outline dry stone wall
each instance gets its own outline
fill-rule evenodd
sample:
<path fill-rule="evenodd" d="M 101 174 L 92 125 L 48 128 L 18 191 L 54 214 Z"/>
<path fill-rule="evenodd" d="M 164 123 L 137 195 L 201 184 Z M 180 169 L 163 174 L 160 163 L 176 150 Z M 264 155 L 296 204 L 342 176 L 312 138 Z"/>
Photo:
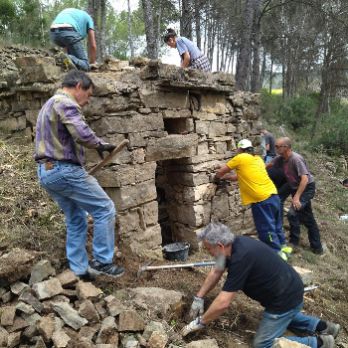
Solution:
<path fill-rule="evenodd" d="M 221 73 L 210 74 L 161 64 L 156 61 L 134 61 L 132 67 L 126 62 L 108 60 L 98 71 L 90 73 L 95 85 L 95 92 L 89 104 L 84 110 L 88 122 L 97 135 L 109 142 L 117 144 L 124 139 L 129 139 L 128 147 L 117 156 L 109 166 L 96 174 L 97 179 L 115 203 L 118 211 L 117 225 L 121 240 L 129 245 L 132 251 L 140 256 L 161 257 L 161 244 L 175 240 L 186 240 L 196 247 L 196 232 L 212 220 L 222 221 L 231 227 L 237 234 L 251 232 L 254 228 L 249 209 L 242 208 L 237 185 L 218 188 L 211 181 L 217 166 L 232 157 L 239 139 L 247 137 L 257 143 L 259 137 L 255 126 L 259 117 L 259 95 L 235 91 L 233 76 Z M 58 86 L 63 72 L 51 56 L 19 56 L 13 60 L 17 66 L 9 75 L 0 75 L 0 129 L 6 133 L 22 132 L 31 138 L 35 129 L 36 117 L 41 106 L 54 92 Z M 100 160 L 94 150 L 87 150 L 88 168 Z"/>

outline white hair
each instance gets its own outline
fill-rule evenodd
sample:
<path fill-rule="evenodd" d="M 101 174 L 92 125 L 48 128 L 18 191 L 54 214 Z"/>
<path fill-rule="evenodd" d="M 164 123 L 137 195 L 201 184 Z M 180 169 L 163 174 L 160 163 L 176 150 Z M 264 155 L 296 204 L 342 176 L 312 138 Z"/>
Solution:
<path fill-rule="evenodd" d="M 235 236 L 227 226 L 221 223 L 215 222 L 213 222 L 209 224 L 198 234 L 198 240 L 201 241 L 205 240 L 206 241 L 210 244 L 212 245 L 216 245 L 220 243 L 225 246 L 233 243 L 235 239 Z"/>

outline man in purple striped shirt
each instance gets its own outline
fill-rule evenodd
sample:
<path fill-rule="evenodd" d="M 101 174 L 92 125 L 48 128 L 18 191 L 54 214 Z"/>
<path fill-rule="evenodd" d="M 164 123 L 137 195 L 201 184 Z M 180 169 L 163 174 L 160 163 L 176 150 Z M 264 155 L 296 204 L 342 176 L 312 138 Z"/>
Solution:
<path fill-rule="evenodd" d="M 38 164 L 38 175 L 41 185 L 58 204 L 65 214 L 67 233 L 66 250 L 70 268 L 79 277 L 86 280 L 90 279 L 97 274 L 104 274 L 115 277 L 123 276 L 124 268 L 113 264 L 115 237 L 115 220 L 116 212 L 114 204 L 97 182 L 95 178 L 89 175 L 83 167 L 85 162 L 84 147 L 96 149 L 101 156 L 104 151 L 111 152 L 116 146 L 107 143 L 97 137 L 87 124 L 80 108 L 87 104 L 93 91 L 93 82 L 83 71 L 71 70 L 65 77 L 60 90 L 44 104 L 38 116 L 36 131 L 35 159 Z M 87 229 L 87 212 L 93 217 L 94 225 L 93 248 L 93 259 L 89 263 L 86 249 Z"/>

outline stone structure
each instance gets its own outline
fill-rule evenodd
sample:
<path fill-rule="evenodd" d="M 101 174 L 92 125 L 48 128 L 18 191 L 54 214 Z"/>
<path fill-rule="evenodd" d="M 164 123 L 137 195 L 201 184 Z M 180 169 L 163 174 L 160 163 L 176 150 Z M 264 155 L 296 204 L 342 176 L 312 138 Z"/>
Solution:
<path fill-rule="evenodd" d="M 238 187 L 233 184 L 226 188 L 218 188 L 211 181 L 217 165 L 224 163 L 234 154 L 236 141 L 247 136 L 257 143 L 258 135 L 255 125 L 259 116 L 259 103 L 257 95 L 235 91 L 233 76 L 220 73 L 208 74 L 161 64 L 156 61 L 137 61 L 131 66 L 126 62 L 109 60 L 96 72 L 89 73 L 95 84 L 95 92 L 89 104 L 84 110 L 88 122 L 98 135 L 107 141 L 116 144 L 125 139 L 129 140 L 128 148 L 120 153 L 109 166 L 95 175 L 115 203 L 118 211 L 117 223 L 121 240 L 129 245 L 133 252 L 142 256 L 161 257 L 162 238 L 164 243 L 176 240 L 187 240 L 196 248 L 195 233 L 212 220 L 219 220 L 232 227 L 236 233 L 251 232 L 254 228 L 249 210 L 241 208 Z M 20 131 L 31 137 L 34 131 L 38 110 L 59 85 L 62 72 L 51 56 L 19 56 L 14 61 L 17 68 L 0 76 L 0 129 L 8 133 Z M 87 154 L 89 168 L 99 161 L 96 151 L 90 149 Z"/>

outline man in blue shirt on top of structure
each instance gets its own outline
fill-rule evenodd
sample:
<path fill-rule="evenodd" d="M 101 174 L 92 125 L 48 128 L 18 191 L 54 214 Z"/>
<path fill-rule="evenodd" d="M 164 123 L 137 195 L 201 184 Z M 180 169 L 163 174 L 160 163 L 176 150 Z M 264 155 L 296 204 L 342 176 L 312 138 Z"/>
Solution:
<path fill-rule="evenodd" d="M 73 8 L 67 8 L 60 12 L 54 20 L 50 28 L 50 37 L 52 42 L 59 46 L 64 48 L 70 58 L 71 62 L 65 57 L 67 61 L 65 65 L 72 66 L 71 61 L 79 70 L 90 71 L 90 64 L 96 64 L 96 43 L 93 19 L 91 17 L 86 11 Z M 86 50 L 82 42 L 87 37 L 88 37 L 89 59 L 88 58 Z"/>

